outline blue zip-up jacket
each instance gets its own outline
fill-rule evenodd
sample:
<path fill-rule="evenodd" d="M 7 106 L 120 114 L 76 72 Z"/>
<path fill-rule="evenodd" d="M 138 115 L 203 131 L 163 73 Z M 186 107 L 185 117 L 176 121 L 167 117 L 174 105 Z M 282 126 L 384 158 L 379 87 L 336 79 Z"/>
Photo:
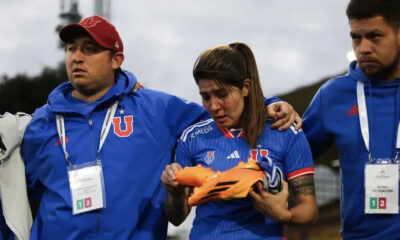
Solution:
<path fill-rule="evenodd" d="M 25 132 L 22 151 L 26 168 L 28 190 L 32 201 L 41 199 L 39 210 L 34 222 L 31 239 L 44 240 L 61 239 L 65 240 L 116 239 L 166 239 L 167 222 L 163 212 L 163 203 L 166 197 L 166 192 L 160 181 L 160 176 L 166 165 L 170 163 L 175 143 L 181 133 L 186 127 L 203 118 L 209 118 L 206 112 L 201 106 L 158 91 L 143 89 L 132 92 L 136 79 L 132 73 L 124 71 L 117 76 L 116 83 L 105 96 L 92 103 L 82 101 L 71 97 L 72 85 L 67 81 L 61 84 L 49 95 L 48 103 L 36 111 Z M 66 138 L 66 146 L 72 164 L 84 163 L 94 161 L 98 147 L 101 128 L 108 108 L 116 99 L 119 103 L 110 130 L 99 156 L 103 169 L 106 204 L 105 208 L 72 216 L 71 197 L 67 172 L 67 165 L 56 128 L 55 114 L 64 115 Z"/>
<path fill-rule="evenodd" d="M 330 80 L 319 89 L 303 117 L 303 129 L 306 134 L 315 158 L 324 152 L 334 141 L 339 152 L 340 160 L 341 194 L 341 213 L 342 225 L 341 232 L 344 240 L 400 239 L 400 214 L 364 214 L 365 201 L 364 174 L 365 165 L 368 161 L 368 153 L 361 134 L 359 119 L 356 88 L 358 81 L 362 81 L 364 85 L 367 108 L 370 137 L 370 150 L 373 158 L 394 158 L 398 124 L 400 119 L 400 78 L 390 82 L 373 79 L 366 77 L 355 61 L 350 64 L 348 74 Z"/>

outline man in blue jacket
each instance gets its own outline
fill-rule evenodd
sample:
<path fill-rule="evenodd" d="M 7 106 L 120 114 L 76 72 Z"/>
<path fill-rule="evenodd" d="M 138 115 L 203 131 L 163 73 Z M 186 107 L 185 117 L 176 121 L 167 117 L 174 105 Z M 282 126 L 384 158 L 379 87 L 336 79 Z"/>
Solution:
<path fill-rule="evenodd" d="M 198 105 L 168 94 L 143 88 L 137 91 L 132 91 L 136 82 L 135 75 L 120 68 L 124 58 L 122 41 L 115 27 L 103 18 L 95 16 L 83 19 L 79 24 L 72 24 L 65 27 L 60 31 L 60 37 L 66 44 L 66 67 L 69 79 L 57 87 L 49 96 L 47 104 L 35 111 L 33 118 L 25 132 L 22 152 L 26 168 L 28 190 L 32 201 L 40 201 L 40 206 L 33 226 L 31 239 L 86 239 L 165 239 L 167 224 L 162 207 L 167 194 L 159 179 L 165 166 L 170 163 L 176 141 L 183 130 L 198 120 L 209 118 L 204 109 Z M 271 109 L 276 111 L 280 106 Z"/>
<path fill-rule="evenodd" d="M 341 190 L 341 211 L 342 227 L 341 232 L 344 240 L 373 239 L 400 239 L 399 190 L 399 168 L 400 134 L 399 130 L 400 110 L 400 0 L 351 0 L 348 5 L 347 10 L 353 47 L 357 60 L 350 64 L 348 74 L 330 80 L 320 88 L 303 117 L 303 128 L 308 138 L 314 157 L 320 156 L 334 141 L 338 149 L 340 158 Z"/>

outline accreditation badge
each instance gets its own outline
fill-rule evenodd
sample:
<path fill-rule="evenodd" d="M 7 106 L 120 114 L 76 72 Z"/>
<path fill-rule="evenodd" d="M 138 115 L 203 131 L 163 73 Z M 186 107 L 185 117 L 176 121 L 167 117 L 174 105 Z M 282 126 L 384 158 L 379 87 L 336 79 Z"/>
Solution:
<path fill-rule="evenodd" d="M 399 214 L 399 203 L 398 199 L 399 189 L 399 164 L 365 164 L 365 214 Z"/>
<path fill-rule="evenodd" d="M 97 161 L 80 165 L 75 165 L 68 168 L 68 172 L 69 182 L 71 192 L 73 211 L 73 215 L 78 214 L 105 207 L 105 196 L 103 175 L 101 163 L 98 159 Z"/>

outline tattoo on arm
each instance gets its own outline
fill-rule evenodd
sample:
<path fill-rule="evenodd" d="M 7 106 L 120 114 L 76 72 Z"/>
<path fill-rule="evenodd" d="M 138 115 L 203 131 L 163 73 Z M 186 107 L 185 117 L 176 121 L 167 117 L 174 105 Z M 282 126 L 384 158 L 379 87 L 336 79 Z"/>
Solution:
<path fill-rule="evenodd" d="M 306 175 L 294 179 L 290 181 L 290 186 L 295 196 L 299 194 L 304 195 L 311 195 L 315 196 L 315 191 L 313 175 Z"/>

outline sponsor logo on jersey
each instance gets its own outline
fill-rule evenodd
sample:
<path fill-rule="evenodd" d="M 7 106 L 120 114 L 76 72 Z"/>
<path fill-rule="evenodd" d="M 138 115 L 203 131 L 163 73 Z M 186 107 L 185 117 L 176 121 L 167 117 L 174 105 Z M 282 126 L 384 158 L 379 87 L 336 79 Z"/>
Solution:
<path fill-rule="evenodd" d="M 206 155 L 204 160 L 206 164 L 210 165 L 214 160 L 215 158 L 215 151 L 207 151 Z"/>
<path fill-rule="evenodd" d="M 296 125 L 294 124 L 290 126 L 290 129 L 294 132 L 292 133 L 297 134 L 303 130 L 301 128 L 298 130 L 295 129 Z"/>
<path fill-rule="evenodd" d="M 195 131 L 190 134 L 191 138 L 193 138 L 198 135 L 201 134 L 206 134 L 212 131 L 213 129 L 213 127 L 209 125 L 208 126 L 201 128 L 196 129 Z"/>
<path fill-rule="evenodd" d="M 228 158 L 226 159 L 239 159 L 240 157 L 240 156 L 237 150 L 234 151 L 226 157 Z"/>
<path fill-rule="evenodd" d="M 131 115 L 127 115 L 129 116 L 123 116 L 123 122 L 121 116 L 113 118 L 114 132 L 117 136 L 122 137 L 129 137 L 133 132 L 133 116 Z M 123 129 L 121 125 L 125 126 L 124 127 Z"/>

